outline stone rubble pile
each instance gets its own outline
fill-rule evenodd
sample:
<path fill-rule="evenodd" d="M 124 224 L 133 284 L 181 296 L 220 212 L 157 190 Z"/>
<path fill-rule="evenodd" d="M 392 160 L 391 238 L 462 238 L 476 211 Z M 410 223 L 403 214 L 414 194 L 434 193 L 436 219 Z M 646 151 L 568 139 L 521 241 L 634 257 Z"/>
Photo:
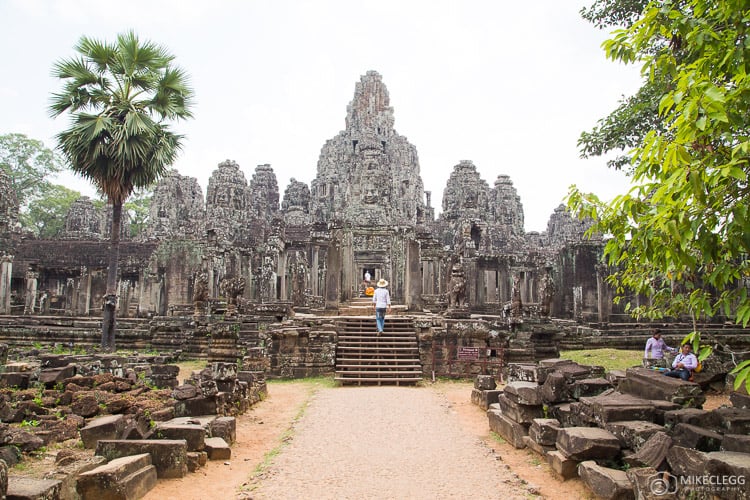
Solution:
<path fill-rule="evenodd" d="M 193 372 L 181 385 L 178 381 L 179 367 L 168 363 L 173 358 L 162 356 L 81 356 L 43 355 L 36 361 L 8 363 L 0 377 L 0 498 L 124 498 L 139 498 L 154 486 L 157 478 L 182 477 L 206 464 L 206 460 L 227 460 L 231 458 L 231 446 L 236 440 L 235 416 L 246 411 L 268 393 L 263 373 L 238 370 L 235 363 L 213 363 L 205 369 Z M 44 446 L 80 438 L 84 449 L 96 450 L 94 456 L 65 448 L 57 454 L 55 468 L 43 479 L 33 479 L 1 473 L 21 460 L 24 452 L 39 452 Z"/>
<path fill-rule="evenodd" d="M 698 384 L 664 376 L 657 371 L 634 367 L 624 372 L 610 372 L 605 379 L 603 367 L 584 366 L 568 360 L 553 359 L 534 364 L 511 364 L 508 368 L 508 384 L 499 391 L 492 376 L 477 376 L 471 401 L 487 410 L 489 427 L 517 448 L 529 448 L 545 457 L 553 470 L 563 480 L 579 476 L 597 497 L 609 499 L 636 499 L 695 498 L 713 498 L 715 494 L 724 499 L 748 498 L 750 469 L 750 397 L 740 392 L 733 392 L 730 398 L 733 406 L 707 411 L 701 408 L 706 399 Z"/>

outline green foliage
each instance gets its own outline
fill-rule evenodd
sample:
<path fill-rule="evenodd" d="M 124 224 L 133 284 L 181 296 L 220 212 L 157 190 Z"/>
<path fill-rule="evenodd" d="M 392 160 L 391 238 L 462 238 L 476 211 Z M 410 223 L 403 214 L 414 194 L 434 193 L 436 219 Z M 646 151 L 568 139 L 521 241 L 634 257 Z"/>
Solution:
<path fill-rule="evenodd" d="M 153 193 L 151 189 L 141 189 L 134 193 L 132 197 L 125 203 L 124 208 L 129 218 L 130 226 L 130 236 L 135 237 L 143 233 L 149 218 L 149 211 Z"/>
<path fill-rule="evenodd" d="M 19 205 L 22 209 L 32 200 L 40 196 L 44 189 L 50 185 L 48 177 L 63 170 L 60 158 L 51 150 L 44 146 L 43 142 L 29 138 L 22 134 L 11 133 L 13 134 L 0 135 L 0 167 L 10 178 Z"/>
<path fill-rule="evenodd" d="M 24 419 L 20 424 L 21 429 L 22 428 L 29 427 L 35 427 L 39 426 L 40 422 L 37 420 L 33 420 L 35 419 L 28 420 Z"/>
<path fill-rule="evenodd" d="M 744 327 L 750 322 L 750 302 L 744 282 L 750 277 L 750 219 L 748 175 L 750 171 L 750 131 L 747 118 L 750 114 L 750 81 L 746 70 L 750 57 L 747 10 L 743 1 L 688 0 L 652 2 L 628 28 L 615 31 L 604 46 L 608 57 L 618 62 L 641 64 L 643 74 L 657 91 L 659 124 L 640 137 L 631 153 L 631 190 L 606 204 L 572 186 L 567 204 L 574 212 L 599 219 L 590 231 L 610 235 L 604 250 L 606 262 L 614 268 L 610 281 L 622 301 L 633 293 L 647 297 L 637 307 L 627 301 L 628 309 L 635 317 L 658 318 L 688 314 L 694 321 L 723 314 Z"/>
<path fill-rule="evenodd" d="M 185 71 L 173 65 L 174 58 L 165 48 L 148 41 L 142 42 L 133 31 L 118 35 L 114 44 L 83 36 L 75 47 L 79 57 L 58 61 L 53 68 L 53 75 L 62 81 L 62 89 L 53 95 L 49 109 L 53 118 L 68 113 L 71 120 L 69 128 L 57 134 L 58 146 L 68 161 L 72 170 L 92 183 L 112 207 L 112 228 L 108 259 L 108 271 L 102 323 L 102 346 L 105 351 L 115 350 L 115 332 L 119 242 L 123 204 L 135 189 L 147 188 L 160 178 L 177 157 L 183 137 L 170 129 L 170 122 L 192 117 L 190 109 L 193 96 Z"/>
<path fill-rule="evenodd" d="M 51 238 L 57 236 L 64 227 L 66 216 L 73 202 L 80 198 L 81 194 L 77 191 L 69 189 L 61 185 L 48 183 L 41 188 L 38 196 L 30 202 L 27 210 L 21 212 L 19 218 L 23 227 L 31 231 L 39 238 Z"/>

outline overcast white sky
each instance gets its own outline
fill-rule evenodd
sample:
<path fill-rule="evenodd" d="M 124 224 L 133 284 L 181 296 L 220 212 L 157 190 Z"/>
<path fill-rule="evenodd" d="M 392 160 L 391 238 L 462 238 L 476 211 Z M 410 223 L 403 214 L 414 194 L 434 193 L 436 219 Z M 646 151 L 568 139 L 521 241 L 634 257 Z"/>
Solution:
<path fill-rule="evenodd" d="M 174 165 L 181 174 L 196 177 L 205 192 L 211 172 L 225 159 L 237 160 L 249 182 L 256 165 L 270 163 L 277 177 L 281 196 L 292 177 L 309 184 L 315 176 L 321 146 L 345 127 L 346 107 L 353 97 L 355 84 L 369 69 L 379 71 L 388 89 L 394 110 L 396 131 L 417 147 L 425 190 L 432 191 L 432 205 L 440 211 L 443 190 L 455 164 L 470 159 L 491 187 L 499 174 L 509 174 L 524 204 L 526 231 L 545 231 L 549 216 L 574 183 L 607 199 L 626 189 L 627 178 L 606 168 L 604 159 L 580 160 L 576 144 L 579 134 L 615 108 L 618 99 L 639 87 L 639 69 L 607 62 L 600 45 L 607 35 L 581 19 L 578 11 L 594 0 L 536 0 L 530 3 L 492 0 L 263 0 L 142 0 L 0 0 L 0 46 L 4 47 L 0 73 L 0 134 L 21 132 L 55 147 L 54 135 L 67 126 L 67 118 L 49 119 L 47 111 L 50 96 L 61 84 L 49 76 L 54 61 L 74 55 L 73 47 L 82 34 L 112 41 L 117 34 L 132 28 L 142 37 L 166 46 L 191 77 L 196 96 L 195 118 L 175 128 L 187 136 L 182 154 Z M 84 181 L 67 176 L 62 179 L 67 186 L 93 195 Z"/>

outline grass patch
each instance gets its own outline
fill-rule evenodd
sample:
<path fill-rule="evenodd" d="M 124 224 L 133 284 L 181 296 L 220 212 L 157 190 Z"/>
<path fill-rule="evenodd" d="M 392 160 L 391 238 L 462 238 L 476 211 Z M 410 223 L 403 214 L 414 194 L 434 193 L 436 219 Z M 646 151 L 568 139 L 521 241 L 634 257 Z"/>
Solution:
<path fill-rule="evenodd" d="M 493 431 L 490 431 L 490 437 L 495 441 L 500 444 L 505 444 L 508 442 L 504 438 L 497 433 Z"/>
<path fill-rule="evenodd" d="M 322 376 L 299 379 L 289 379 L 285 378 L 281 379 L 267 379 L 266 382 L 269 385 L 279 384 L 298 383 L 302 382 L 311 386 L 311 389 L 328 388 L 336 387 L 336 383 L 333 375 L 328 375 L 326 376 Z"/>
<path fill-rule="evenodd" d="M 614 370 L 622 370 L 632 367 L 642 365 L 643 353 L 641 350 L 636 351 L 605 348 L 603 349 L 579 350 L 561 351 L 560 358 L 571 360 L 583 365 L 603 366 L 607 372 Z"/>

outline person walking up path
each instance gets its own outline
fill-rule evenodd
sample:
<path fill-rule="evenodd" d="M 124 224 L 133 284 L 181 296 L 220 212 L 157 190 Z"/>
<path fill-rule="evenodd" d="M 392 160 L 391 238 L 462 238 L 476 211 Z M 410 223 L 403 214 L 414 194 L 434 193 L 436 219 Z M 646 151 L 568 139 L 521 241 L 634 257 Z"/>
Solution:
<path fill-rule="evenodd" d="M 376 315 L 377 335 L 380 335 L 384 330 L 385 314 L 390 312 L 391 306 L 391 301 L 389 292 L 387 288 L 388 284 L 386 280 L 381 278 L 377 283 L 377 288 L 373 295 L 373 307 Z"/>
<path fill-rule="evenodd" d="M 322 390 L 315 395 L 295 429 L 291 441 L 276 457 L 249 492 L 253 499 L 445 499 L 452 498 L 511 499 L 529 498 L 529 493 L 517 477 L 480 441 L 465 430 L 443 395 L 422 388 L 377 386 L 373 387 L 347 387 Z"/>

